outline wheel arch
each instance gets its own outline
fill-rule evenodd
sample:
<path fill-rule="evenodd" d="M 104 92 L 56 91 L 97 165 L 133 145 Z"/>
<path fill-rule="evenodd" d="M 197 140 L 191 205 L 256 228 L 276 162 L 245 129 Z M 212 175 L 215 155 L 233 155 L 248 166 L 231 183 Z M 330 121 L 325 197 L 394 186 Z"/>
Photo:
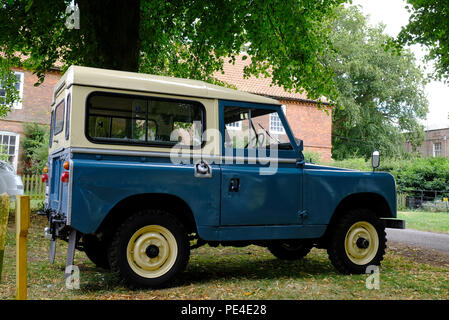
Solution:
<path fill-rule="evenodd" d="M 375 213 L 376 217 L 381 218 L 390 218 L 394 217 L 390 207 L 387 200 L 381 195 L 377 193 L 357 193 L 349 195 L 342 199 L 335 209 L 330 220 L 325 232 L 320 242 L 322 242 L 322 247 L 326 247 L 326 245 L 330 231 L 339 219 L 341 217 L 350 210 L 357 209 L 369 209 Z"/>
<path fill-rule="evenodd" d="M 189 205 L 182 199 L 176 195 L 160 193 L 146 193 L 144 194 L 138 194 L 127 197 L 118 202 L 108 213 L 97 229 L 94 234 L 101 236 L 103 238 L 107 238 L 111 237 L 117 227 L 128 217 L 137 211 L 147 209 L 158 209 L 167 211 L 177 217 L 184 226 L 188 233 L 196 232 L 196 224 L 193 213 Z"/>

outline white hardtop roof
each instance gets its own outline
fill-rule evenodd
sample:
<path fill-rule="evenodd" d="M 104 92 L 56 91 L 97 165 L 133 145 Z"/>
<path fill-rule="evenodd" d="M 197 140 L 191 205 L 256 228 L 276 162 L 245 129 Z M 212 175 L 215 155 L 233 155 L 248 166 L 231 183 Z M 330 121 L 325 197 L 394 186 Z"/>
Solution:
<path fill-rule="evenodd" d="M 69 87 L 72 85 L 80 85 L 104 88 L 128 90 L 185 96 L 205 98 L 229 100 L 268 104 L 275 104 L 280 105 L 279 101 L 269 98 L 236 90 L 215 85 L 202 81 L 170 77 L 151 75 L 147 74 L 94 68 L 78 66 L 71 66 L 64 74 L 56 86 L 54 92 L 54 98 L 63 87 Z"/>

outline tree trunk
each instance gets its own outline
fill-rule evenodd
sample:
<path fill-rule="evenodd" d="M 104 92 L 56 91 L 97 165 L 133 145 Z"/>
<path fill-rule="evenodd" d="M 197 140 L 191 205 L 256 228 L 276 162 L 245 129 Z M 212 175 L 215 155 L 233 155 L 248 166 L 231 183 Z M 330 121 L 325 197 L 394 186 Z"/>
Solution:
<path fill-rule="evenodd" d="M 138 68 L 140 45 L 139 31 L 140 21 L 140 0 L 129 0 L 125 1 L 121 0 L 76 0 L 79 6 L 80 18 L 80 29 L 81 33 L 85 38 L 85 43 L 95 44 L 94 50 L 92 50 L 93 56 L 87 59 L 96 67 L 118 70 L 138 72 Z"/>

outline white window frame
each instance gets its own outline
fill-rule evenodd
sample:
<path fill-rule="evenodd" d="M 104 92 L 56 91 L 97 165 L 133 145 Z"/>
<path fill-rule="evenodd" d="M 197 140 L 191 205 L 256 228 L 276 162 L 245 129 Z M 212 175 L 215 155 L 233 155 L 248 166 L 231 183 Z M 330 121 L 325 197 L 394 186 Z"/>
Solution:
<path fill-rule="evenodd" d="M 284 128 L 281 120 L 278 113 L 276 112 L 277 113 L 272 113 L 270 114 L 269 125 L 270 133 L 283 134 L 285 134 L 285 128 Z M 274 120 L 273 117 L 276 117 L 276 121 L 279 121 L 280 125 L 280 129 L 273 129 L 272 122 Z M 286 114 L 286 105 L 282 105 L 281 107 L 284 114 L 285 116 Z M 279 127 L 278 125 L 277 127 Z"/>
<path fill-rule="evenodd" d="M 6 135 L 11 136 L 15 136 L 16 140 L 15 140 L 14 159 L 13 163 L 11 164 L 14 168 L 14 171 L 17 172 L 18 162 L 19 151 L 20 145 L 20 134 L 13 132 L 4 131 L 0 131 L 0 136 Z M 0 144 L 2 144 L 2 140 L 4 139 L 0 139 Z M 8 147 L 8 154 L 9 152 L 9 145 Z"/>
<path fill-rule="evenodd" d="M 19 95 L 20 101 L 17 101 L 13 103 L 12 109 L 22 109 L 23 88 L 24 84 L 24 73 L 22 72 L 15 71 L 14 74 L 15 76 L 19 75 L 20 76 L 19 83 Z"/>
<path fill-rule="evenodd" d="M 441 156 L 442 154 L 442 143 L 440 142 L 436 142 L 434 143 L 433 144 L 433 157 Z M 436 148 L 437 144 L 440 147 Z"/>
<path fill-rule="evenodd" d="M 24 84 L 24 73 L 22 72 L 15 72 L 15 75 L 19 75 L 20 77 L 19 83 L 20 83 L 19 89 L 19 93 L 20 101 L 16 101 L 14 104 L 13 108 L 16 109 L 22 109 L 23 90 Z"/>
<path fill-rule="evenodd" d="M 230 123 L 226 125 L 226 129 L 229 130 L 242 130 L 242 121 L 235 121 L 237 122 Z"/>

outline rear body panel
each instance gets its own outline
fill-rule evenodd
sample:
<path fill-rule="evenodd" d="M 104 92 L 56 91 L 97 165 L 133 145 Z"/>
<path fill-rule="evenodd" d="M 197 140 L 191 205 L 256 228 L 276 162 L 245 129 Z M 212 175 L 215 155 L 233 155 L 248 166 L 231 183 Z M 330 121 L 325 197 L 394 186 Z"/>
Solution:
<path fill-rule="evenodd" d="M 70 224 L 70 218 L 71 208 L 70 204 L 72 184 L 70 180 L 67 182 L 62 182 L 61 177 L 62 173 L 68 171 L 70 176 L 70 170 L 65 170 L 63 167 L 64 162 L 70 162 L 70 149 L 62 149 L 49 155 L 48 166 L 48 191 L 46 195 L 45 205 L 51 212 L 56 213 L 65 218 L 67 223 Z"/>

